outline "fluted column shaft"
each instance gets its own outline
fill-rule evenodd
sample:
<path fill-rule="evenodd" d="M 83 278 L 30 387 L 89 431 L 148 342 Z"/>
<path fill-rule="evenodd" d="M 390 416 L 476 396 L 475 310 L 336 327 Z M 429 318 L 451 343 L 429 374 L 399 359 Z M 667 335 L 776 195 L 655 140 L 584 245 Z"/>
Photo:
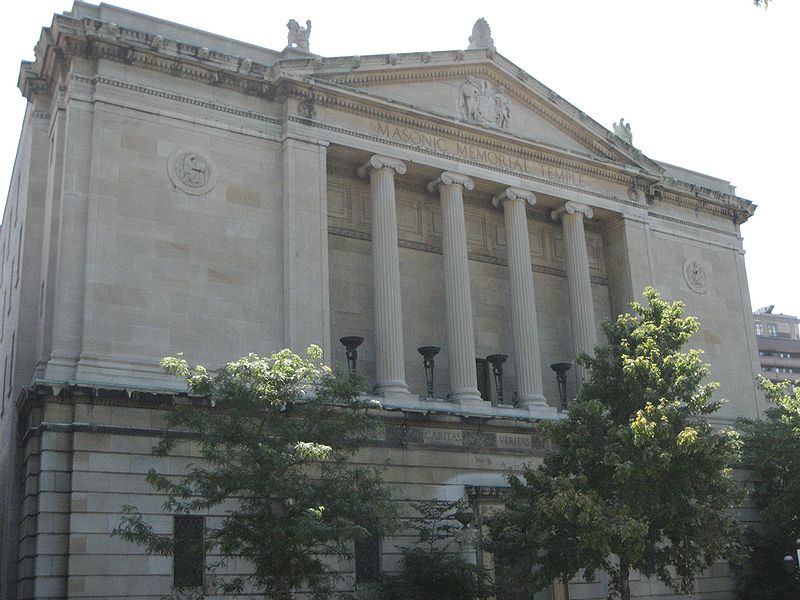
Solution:
<path fill-rule="evenodd" d="M 475 183 L 468 177 L 444 171 L 438 179 L 430 183 L 428 187 L 431 192 L 438 188 L 441 202 L 443 229 L 443 256 L 448 352 L 450 371 L 450 400 L 456 402 L 481 401 L 477 385 L 474 334 L 465 218 L 463 206 L 463 189 L 472 190 Z"/>
<path fill-rule="evenodd" d="M 375 391 L 384 395 L 408 393 L 405 377 L 401 295 L 394 173 L 402 175 L 407 171 L 403 161 L 376 155 L 360 170 L 362 176 L 369 172 L 371 192 L 372 254 L 376 357 L 376 380 Z"/>
<path fill-rule="evenodd" d="M 593 354 L 597 341 L 588 257 L 584 226 L 584 217 L 592 219 L 593 213 L 591 208 L 585 205 L 568 201 L 563 208 L 553 211 L 552 216 L 555 220 L 561 219 L 563 231 L 572 329 L 573 348 L 576 355 L 582 353 Z M 584 380 L 585 368 L 576 365 L 575 374 L 578 386 Z"/>
<path fill-rule="evenodd" d="M 495 206 L 503 206 L 508 255 L 511 317 L 513 346 L 514 353 L 513 358 L 516 372 L 518 404 L 522 406 L 547 405 L 543 391 L 537 317 L 530 254 L 530 248 L 526 209 L 526 204 L 535 205 L 535 196 L 531 192 L 515 188 L 509 188 L 492 200 Z"/>

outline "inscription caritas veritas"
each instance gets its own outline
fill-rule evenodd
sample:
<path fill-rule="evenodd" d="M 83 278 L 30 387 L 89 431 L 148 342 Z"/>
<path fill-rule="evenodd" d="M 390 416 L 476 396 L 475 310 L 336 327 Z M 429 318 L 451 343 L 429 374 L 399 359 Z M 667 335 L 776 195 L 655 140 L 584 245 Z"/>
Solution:
<path fill-rule="evenodd" d="M 386 124 L 375 120 L 374 129 L 378 135 L 388 140 L 399 142 L 422 148 L 431 150 L 457 158 L 464 159 L 514 171 L 520 173 L 540 177 L 549 181 L 573 186 L 582 187 L 583 183 L 580 174 L 566 169 L 545 165 L 504 153 L 461 142 L 410 128 Z"/>

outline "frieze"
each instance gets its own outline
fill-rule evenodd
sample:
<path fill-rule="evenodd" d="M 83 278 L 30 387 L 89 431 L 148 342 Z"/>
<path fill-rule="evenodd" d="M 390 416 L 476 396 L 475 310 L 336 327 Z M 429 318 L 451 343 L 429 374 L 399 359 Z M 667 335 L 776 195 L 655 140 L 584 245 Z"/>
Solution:
<path fill-rule="evenodd" d="M 26 97 L 49 91 L 72 56 L 102 57 L 210 84 L 231 86 L 245 93 L 265 97 L 273 97 L 272 75 L 268 67 L 253 61 L 250 74 L 238 72 L 242 58 L 211 50 L 205 61 L 198 58 L 200 47 L 161 38 L 157 42 L 152 34 L 116 27 L 110 36 L 107 30 L 97 35 L 104 23 L 90 19 L 83 22 L 62 15 L 55 15 L 53 27 L 46 29 L 47 40 L 58 40 L 38 49 L 36 64 L 22 63 L 21 86 Z M 688 183 L 664 181 L 676 191 L 662 197 L 672 203 L 732 218 L 737 224 L 745 221 L 755 208 L 748 200 L 702 188 L 691 189 Z M 566 119 L 542 103 L 549 90 L 531 77 L 524 90 L 521 86 L 510 86 L 506 92 L 571 135 L 581 137 L 600 156 L 612 148 L 604 148 Z M 433 78 L 474 75 L 482 75 L 500 85 L 495 69 L 490 65 L 461 64 L 414 72 L 390 72 L 365 74 L 370 83 L 377 83 L 382 78 L 396 78 L 418 81 Z M 328 94 L 321 94 L 318 101 L 375 117 L 383 112 L 376 107 L 374 99 L 353 101 L 334 89 Z M 555 162 L 575 162 L 572 168 L 613 181 L 630 180 L 626 175 L 591 164 L 555 158 Z M 565 102 L 556 100 L 561 111 L 567 111 L 579 122 L 580 111 Z M 584 124 L 599 133 L 617 137 L 588 118 Z M 500 56 L 492 60 L 510 72 L 518 68 Z M 385 64 L 386 56 L 363 57 L 365 63 Z M 638 204 L 627 198 L 608 196 L 609 200 L 624 204 Z M 340 74 L 333 79 L 340 83 L 354 83 Z M 621 151 L 624 144 L 613 144 L 613 150 Z M 309 60 L 307 68 L 316 68 L 314 60 Z M 520 173 L 499 165 L 493 168 Z M 220 71 L 229 71 L 236 76 L 220 75 Z M 331 65 L 335 68 L 337 61 L 331 58 Z M 542 160 L 549 161 L 553 159 L 542 155 Z M 442 54 L 452 56 L 452 51 Z"/>
<path fill-rule="evenodd" d="M 440 448 L 465 449 L 480 451 L 491 450 L 496 450 L 529 454 L 543 454 L 549 449 L 544 437 L 536 430 L 526 433 L 514 433 L 499 431 L 488 431 L 454 427 L 442 427 L 387 423 L 384 428 L 384 437 L 387 444 L 405 447 L 411 444 Z"/>
<path fill-rule="evenodd" d="M 463 142 L 431 133 L 378 121 L 373 121 L 373 129 L 378 136 L 390 141 L 399 142 L 435 151 L 459 159 L 472 161 L 543 179 L 553 183 L 581 188 L 585 185 L 581 173 L 566 168 L 548 165 L 501 151 L 486 148 L 467 142 Z"/>

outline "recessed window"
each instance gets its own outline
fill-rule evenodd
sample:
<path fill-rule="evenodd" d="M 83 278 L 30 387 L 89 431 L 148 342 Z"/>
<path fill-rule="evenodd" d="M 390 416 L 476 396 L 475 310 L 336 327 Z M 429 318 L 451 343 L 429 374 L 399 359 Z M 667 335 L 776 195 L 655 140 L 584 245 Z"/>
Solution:
<path fill-rule="evenodd" d="M 777 325 L 774 323 L 768 323 L 768 333 L 770 337 L 776 337 L 778 336 L 778 332 Z"/>
<path fill-rule="evenodd" d="M 757 335 L 762 336 L 763 336 L 763 326 L 760 322 L 756 322 L 755 325 L 755 330 Z"/>
<path fill-rule="evenodd" d="M 381 540 L 377 524 L 374 523 L 367 526 L 369 533 L 368 537 L 357 541 L 355 545 L 355 561 L 356 583 L 368 583 L 378 581 L 381 573 L 380 561 L 381 557 Z"/>
<path fill-rule="evenodd" d="M 202 586 L 205 566 L 204 529 L 204 517 L 193 515 L 174 515 L 174 535 L 173 576 L 174 586 L 178 588 L 198 587 Z"/>

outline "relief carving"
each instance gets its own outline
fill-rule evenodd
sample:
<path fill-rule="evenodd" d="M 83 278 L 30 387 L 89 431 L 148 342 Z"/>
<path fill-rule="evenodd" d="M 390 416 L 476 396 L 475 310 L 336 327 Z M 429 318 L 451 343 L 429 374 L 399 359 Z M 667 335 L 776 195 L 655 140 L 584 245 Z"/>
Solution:
<path fill-rule="evenodd" d="M 620 138 L 626 142 L 632 145 L 632 134 L 631 127 L 630 123 L 625 123 L 624 118 L 620 118 L 619 123 L 613 123 L 613 129 L 615 134 Z"/>
<path fill-rule="evenodd" d="M 684 277 L 690 289 L 697 293 L 702 294 L 706 293 L 708 286 L 708 276 L 705 269 L 701 263 L 694 259 L 688 259 L 684 265 Z"/>
<path fill-rule="evenodd" d="M 459 113 L 463 119 L 484 125 L 498 127 L 502 129 L 507 128 L 510 117 L 510 103 L 502 85 L 493 87 L 490 82 L 476 78 L 470 75 L 461 86 L 459 92 Z"/>
<path fill-rule="evenodd" d="M 168 159 L 168 173 L 174 185 L 185 192 L 194 195 L 200 195 L 208 193 L 214 186 L 216 182 L 215 171 L 209 160 L 195 151 L 175 150 Z"/>

